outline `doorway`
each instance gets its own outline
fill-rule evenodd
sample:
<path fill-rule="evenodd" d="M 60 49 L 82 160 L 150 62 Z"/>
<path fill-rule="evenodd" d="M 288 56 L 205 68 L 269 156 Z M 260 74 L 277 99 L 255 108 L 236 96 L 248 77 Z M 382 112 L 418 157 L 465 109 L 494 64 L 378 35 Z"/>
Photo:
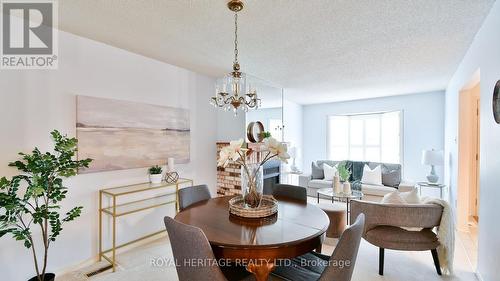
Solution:
<path fill-rule="evenodd" d="M 457 225 L 459 230 L 467 233 L 472 243 L 467 248 L 471 262 L 475 267 L 477 259 L 477 231 L 480 219 L 479 212 L 480 174 L 480 78 L 478 72 L 464 88 L 460 91 L 459 102 L 459 126 L 458 149 L 459 150 L 458 169 Z"/>

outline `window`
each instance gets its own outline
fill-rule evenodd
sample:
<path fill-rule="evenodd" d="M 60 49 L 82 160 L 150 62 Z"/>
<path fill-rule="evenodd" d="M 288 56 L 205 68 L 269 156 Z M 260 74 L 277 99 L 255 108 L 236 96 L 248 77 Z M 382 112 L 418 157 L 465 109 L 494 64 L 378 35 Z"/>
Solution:
<path fill-rule="evenodd" d="M 401 111 L 383 113 L 328 116 L 327 149 L 329 159 L 338 160 L 368 161 L 390 163 L 401 163 L 402 158 L 401 151 L 402 146 L 401 127 Z"/>

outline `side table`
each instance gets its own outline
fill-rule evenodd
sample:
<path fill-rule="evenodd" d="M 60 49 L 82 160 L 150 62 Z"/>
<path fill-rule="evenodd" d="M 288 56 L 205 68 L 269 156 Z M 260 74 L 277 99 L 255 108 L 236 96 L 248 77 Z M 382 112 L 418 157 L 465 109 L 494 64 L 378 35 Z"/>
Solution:
<path fill-rule="evenodd" d="M 422 187 L 438 189 L 440 190 L 440 199 L 443 199 L 443 191 L 446 187 L 446 185 L 442 184 L 434 184 L 426 182 L 419 182 L 416 184 L 419 191 L 419 194 L 421 197 L 422 193 Z"/>

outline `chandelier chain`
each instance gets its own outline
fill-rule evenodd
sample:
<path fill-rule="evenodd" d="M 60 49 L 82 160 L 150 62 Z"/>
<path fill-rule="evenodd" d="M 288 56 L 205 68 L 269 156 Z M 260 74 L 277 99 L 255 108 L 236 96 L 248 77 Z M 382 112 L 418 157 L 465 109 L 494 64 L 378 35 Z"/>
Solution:
<path fill-rule="evenodd" d="M 239 14 L 235 13 L 235 37 L 234 44 L 235 48 L 234 51 L 235 59 L 235 63 L 238 63 L 238 22 L 237 24 L 238 19 L 238 15 Z"/>

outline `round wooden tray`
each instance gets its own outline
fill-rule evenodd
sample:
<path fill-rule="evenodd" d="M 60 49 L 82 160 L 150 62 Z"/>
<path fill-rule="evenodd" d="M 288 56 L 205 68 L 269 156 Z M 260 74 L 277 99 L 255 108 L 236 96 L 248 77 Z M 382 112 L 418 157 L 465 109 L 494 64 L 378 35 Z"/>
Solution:
<path fill-rule="evenodd" d="M 237 196 L 229 200 L 229 210 L 230 214 L 246 218 L 261 218 L 270 216 L 278 212 L 278 204 L 277 200 L 272 197 L 273 196 L 265 195 L 262 198 L 260 206 L 257 208 L 249 208 L 245 207 L 243 197 L 241 196 Z"/>

